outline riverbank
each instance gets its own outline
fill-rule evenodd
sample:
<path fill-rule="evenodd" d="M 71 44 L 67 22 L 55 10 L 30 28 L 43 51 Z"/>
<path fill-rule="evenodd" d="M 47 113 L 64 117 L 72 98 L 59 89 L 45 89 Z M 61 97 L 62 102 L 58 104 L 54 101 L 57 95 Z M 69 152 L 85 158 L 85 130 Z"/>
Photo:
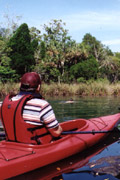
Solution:
<path fill-rule="evenodd" d="M 57 83 L 45 84 L 43 82 L 41 90 L 42 92 L 41 94 L 44 96 L 76 96 L 74 95 L 81 96 L 120 96 L 120 83 L 110 84 L 108 81 L 104 82 L 97 82 L 98 81 L 94 82 L 81 83 L 73 84 L 66 84 L 60 83 L 62 84 Z M 19 90 L 19 83 L 5 83 L 7 84 L 0 83 L 0 97 L 4 97 L 7 94 L 11 92 L 17 93 Z"/>
<path fill-rule="evenodd" d="M 83 84 L 85 83 L 73 84 L 52 84 L 48 85 L 44 84 L 42 88 L 43 94 L 53 96 L 71 96 L 75 95 L 80 96 L 114 96 L 120 96 L 120 83 L 112 84 L 100 82 L 91 82 L 93 83 L 89 83 Z"/>

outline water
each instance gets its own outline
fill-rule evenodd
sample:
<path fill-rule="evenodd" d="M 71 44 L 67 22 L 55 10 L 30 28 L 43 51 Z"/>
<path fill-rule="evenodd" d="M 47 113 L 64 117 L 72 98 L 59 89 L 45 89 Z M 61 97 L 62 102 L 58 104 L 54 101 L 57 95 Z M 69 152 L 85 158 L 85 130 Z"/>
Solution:
<path fill-rule="evenodd" d="M 86 119 L 110 114 L 114 114 L 119 112 L 120 102 L 120 97 L 89 97 L 81 98 L 75 97 L 73 98 L 75 102 L 76 103 L 71 104 L 67 104 L 66 101 L 70 99 L 69 98 L 57 99 L 49 99 L 49 101 L 53 107 L 54 110 L 57 118 L 59 122 L 64 121 L 80 118 L 84 118 Z M 105 179 L 110 180 L 120 179 L 120 176 L 118 171 L 115 175 L 115 173 L 114 167 L 116 166 L 116 162 L 114 163 L 111 162 L 111 166 L 113 171 L 114 171 L 113 173 L 100 175 L 95 175 L 94 173 L 90 173 L 91 171 L 89 167 L 90 166 L 84 166 L 72 171 L 71 173 L 63 173 L 62 175 L 62 179 L 67 180 L 72 180 L 72 179 L 76 180 L 80 179 L 93 180 L 101 180 Z M 89 159 L 89 163 L 90 162 L 96 161 L 104 157 L 108 157 L 120 155 L 120 145 L 119 140 L 115 140 L 117 141 L 110 145 L 97 155 L 96 155 Z M 101 169 L 101 166 L 97 167 Z M 109 171 L 106 172 L 109 173 Z"/>
<path fill-rule="evenodd" d="M 83 118 L 87 119 L 89 118 L 101 116 L 110 114 L 114 114 L 120 112 L 120 110 L 118 109 L 120 106 L 120 97 L 85 97 L 81 98 L 77 97 L 73 97 L 74 103 L 72 104 L 67 104 L 66 101 L 67 101 L 71 98 L 57 98 L 51 99 L 49 98 L 48 100 L 52 106 L 56 115 L 57 118 L 59 122 L 75 119 L 79 118 Z"/>
<path fill-rule="evenodd" d="M 31 180 L 31 179 L 40 180 L 80 180 L 113 180 L 120 179 L 120 142 L 118 134 L 112 134 L 102 142 L 86 151 L 83 152 L 56 163 L 39 169 L 35 171 L 22 175 L 17 178 L 11 178 L 14 179 L 22 179 L 22 180 L 26 179 Z M 74 103 L 72 104 L 68 104 L 65 102 L 71 98 L 60 97 L 58 98 L 53 98 L 48 98 L 48 100 L 52 106 L 59 122 L 61 122 L 79 118 L 84 118 L 86 119 L 101 116 L 118 113 L 120 105 L 120 97 L 81 97 L 83 98 L 77 97 L 73 97 Z M 107 170 L 108 164 L 110 166 Z"/>

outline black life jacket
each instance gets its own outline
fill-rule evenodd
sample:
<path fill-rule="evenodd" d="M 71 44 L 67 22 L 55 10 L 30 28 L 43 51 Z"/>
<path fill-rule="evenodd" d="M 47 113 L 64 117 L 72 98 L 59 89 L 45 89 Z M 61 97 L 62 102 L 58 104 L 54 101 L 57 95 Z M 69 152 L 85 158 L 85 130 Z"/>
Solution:
<path fill-rule="evenodd" d="M 4 100 L 1 109 L 1 118 L 4 128 L 6 136 L 6 140 L 8 141 L 12 141 L 21 143 L 34 144 L 45 144 L 51 141 L 52 140 L 52 136 L 51 135 L 45 127 L 44 125 L 40 125 L 38 126 L 30 124 L 25 122 L 22 116 L 22 114 L 23 108 L 27 101 L 33 98 L 33 96 L 31 95 L 24 95 L 18 100 L 12 101 L 10 96 L 8 94 Z"/>

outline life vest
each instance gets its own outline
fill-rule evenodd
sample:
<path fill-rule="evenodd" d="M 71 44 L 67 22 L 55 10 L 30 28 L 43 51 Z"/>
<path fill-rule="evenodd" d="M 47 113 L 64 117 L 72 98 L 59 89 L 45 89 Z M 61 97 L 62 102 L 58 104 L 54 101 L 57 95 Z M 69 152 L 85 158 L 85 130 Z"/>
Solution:
<path fill-rule="evenodd" d="M 25 122 L 22 116 L 22 111 L 24 106 L 26 102 L 27 101 L 33 98 L 33 96 L 29 95 L 23 95 L 19 100 L 13 101 L 12 101 L 10 96 L 8 94 L 4 100 L 1 109 L 1 118 L 4 128 L 6 136 L 6 140 L 8 141 L 12 141 L 21 143 L 34 144 L 45 144 L 51 141 L 52 137 L 51 135 L 45 127 L 44 125 L 36 126 Z"/>

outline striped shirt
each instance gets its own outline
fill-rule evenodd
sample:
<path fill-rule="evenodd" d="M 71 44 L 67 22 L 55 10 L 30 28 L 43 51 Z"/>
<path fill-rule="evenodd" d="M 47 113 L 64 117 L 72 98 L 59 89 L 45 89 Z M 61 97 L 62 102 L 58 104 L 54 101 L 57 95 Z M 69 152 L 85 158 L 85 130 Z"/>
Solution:
<path fill-rule="evenodd" d="M 34 98 L 30 100 L 26 102 L 26 103 L 23 109 L 23 113 L 22 115 L 25 122 L 31 124 L 35 125 L 39 125 L 43 124 L 49 129 L 51 129 L 57 127 L 59 125 L 58 121 L 57 121 L 53 110 L 51 106 L 46 100 L 35 98 Z M 12 99 L 12 101 L 14 101 L 19 99 L 23 96 L 18 94 L 19 95 L 14 96 Z"/>

